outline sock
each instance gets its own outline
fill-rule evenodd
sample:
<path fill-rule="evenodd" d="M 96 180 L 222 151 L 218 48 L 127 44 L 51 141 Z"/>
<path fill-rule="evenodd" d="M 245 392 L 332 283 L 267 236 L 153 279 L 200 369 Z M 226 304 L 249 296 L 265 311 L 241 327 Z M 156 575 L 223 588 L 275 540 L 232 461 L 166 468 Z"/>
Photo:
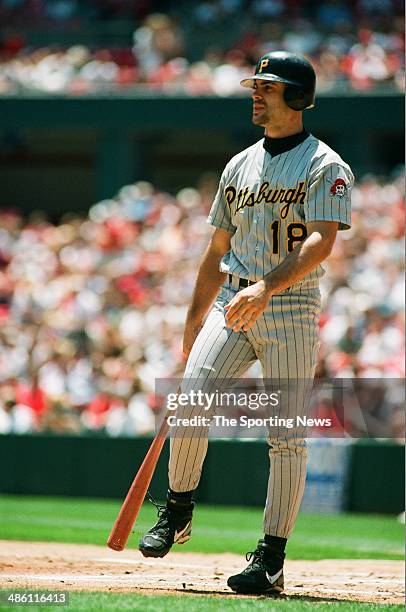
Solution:
<path fill-rule="evenodd" d="M 176 524 L 178 528 L 184 527 L 192 518 L 194 504 L 192 501 L 192 497 L 193 491 L 177 493 L 168 488 L 167 501 L 166 506 L 171 515 L 172 519 Z"/>
<path fill-rule="evenodd" d="M 281 555 L 284 555 L 285 549 L 287 543 L 287 539 L 275 536 L 273 536 L 265 534 L 264 539 L 265 543 L 271 548 L 271 550 Z"/>
<path fill-rule="evenodd" d="M 183 503 L 187 502 L 191 503 L 194 490 L 190 491 L 182 492 L 176 492 L 169 488 L 168 491 L 168 498 L 172 498 L 173 500 L 183 502 Z"/>

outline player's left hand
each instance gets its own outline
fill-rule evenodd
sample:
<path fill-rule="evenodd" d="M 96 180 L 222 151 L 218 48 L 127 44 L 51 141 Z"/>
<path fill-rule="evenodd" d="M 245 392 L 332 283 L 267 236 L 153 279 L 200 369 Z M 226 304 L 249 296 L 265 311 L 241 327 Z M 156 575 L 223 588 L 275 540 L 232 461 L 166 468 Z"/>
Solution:
<path fill-rule="evenodd" d="M 227 327 L 232 328 L 234 332 L 245 331 L 249 330 L 266 308 L 271 297 L 270 291 L 266 289 L 264 280 L 261 280 L 238 292 L 230 302 L 225 306 L 226 314 L 225 318 Z"/>

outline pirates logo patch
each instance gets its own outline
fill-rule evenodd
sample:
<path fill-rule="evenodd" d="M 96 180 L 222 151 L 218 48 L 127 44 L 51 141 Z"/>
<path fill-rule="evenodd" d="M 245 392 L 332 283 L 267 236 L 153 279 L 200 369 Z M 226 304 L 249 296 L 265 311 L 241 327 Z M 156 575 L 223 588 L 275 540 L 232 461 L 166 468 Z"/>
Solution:
<path fill-rule="evenodd" d="M 342 178 L 337 178 L 334 182 L 328 179 L 327 180 L 331 183 L 330 192 L 331 195 L 334 196 L 341 198 L 347 195 L 347 186 L 345 182 Z"/>

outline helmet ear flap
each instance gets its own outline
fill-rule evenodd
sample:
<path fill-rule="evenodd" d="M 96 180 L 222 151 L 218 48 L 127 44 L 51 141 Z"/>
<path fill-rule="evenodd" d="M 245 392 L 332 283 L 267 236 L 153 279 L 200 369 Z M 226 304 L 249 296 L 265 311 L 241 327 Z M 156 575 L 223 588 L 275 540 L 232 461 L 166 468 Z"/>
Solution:
<path fill-rule="evenodd" d="M 287 85 L 284 92 L 284 99 L 287 105 L 294 110 L 299 111 L 305 110 L 305 109 L 309 104 L 305 91 L 299 87 L 291 85 Z"/>

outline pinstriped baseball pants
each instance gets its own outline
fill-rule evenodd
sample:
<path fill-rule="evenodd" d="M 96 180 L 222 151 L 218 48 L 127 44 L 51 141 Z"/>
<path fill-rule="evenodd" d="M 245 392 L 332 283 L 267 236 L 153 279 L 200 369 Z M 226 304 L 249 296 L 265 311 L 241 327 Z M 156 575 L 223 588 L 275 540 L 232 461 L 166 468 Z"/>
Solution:
<path fill-rule="evenodd" d="M 182 383 L 182 391 L 187 392 L 196 385 L 196 380 L 202 381 L 202 386 L 212 389 L 223 379 L 240 377 L 256 360 L 260 360 L 264 379 L 313 380 L 318 347 L 318 323 L 320 311 L 319 290 L 293 292 L 289 290 L 272 298 L 268 307 L 249 331 L 236 333 L 226 327 L 224 307 L 238 291 L 227 283 L 221 289 L 217 299 L 190 353 Z M 304 491 L 307 455 L 305 438 L 294 435 L 278 436 L 273 432 L 268 439 L 270 466 L 267 495 L 263 523 L 264 533 L 285 538 L 289 537 L 293 529 Z M 196 427 L 192 434 L 184 435 L 181 430 L 172 432 L 170 446 L 169 483 L 173 491 L 188 491 L 197 488 L 208 445 L 208 429 Z M 201 407 L 191 406 L 182 409 L 182 418 L 205 414 Z M 298 399 L 305 404 L 306 396 Z"/>

